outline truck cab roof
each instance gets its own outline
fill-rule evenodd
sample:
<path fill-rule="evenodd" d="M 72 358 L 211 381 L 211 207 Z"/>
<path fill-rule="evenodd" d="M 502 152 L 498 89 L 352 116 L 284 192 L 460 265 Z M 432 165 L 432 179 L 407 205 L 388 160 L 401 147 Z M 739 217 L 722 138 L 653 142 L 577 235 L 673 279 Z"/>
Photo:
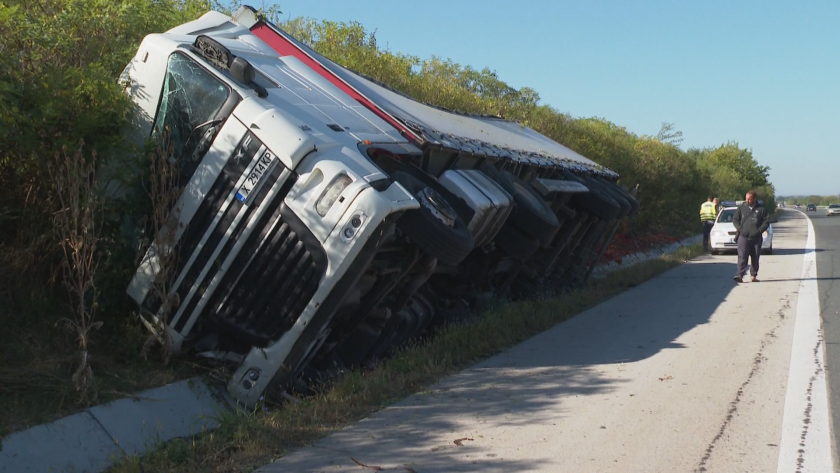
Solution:
<path fill-rule="evenodd" d="M 376 126 L 381 133 L 393 139 L 402 138 L 400 132 L 431 144 L 471 154 L 511 159 L 515 161 L 550 166 L 560 166 L 583 172 L 593 172 L 615 179 L 618 174 L 524 125 L 497 117 L 479 116 L 454 112 L 419 102 L 408 96 L 370 78 L 339 65 L 270 23 L 260 23 L 252 9 L 243 6 L 232 19 L 217 12 L 211 12 L 194 21 L 169 30 L 169 34 L 210 34 L 227 46 L 221 39 L 238 42 L 240 47 L 251 47 L 263 54 L 278 57 L 277 51 L 282 51 L 281 60 L 300 71 L 306 68 L 306 78 L 326 91 L 343 90 L 346 97 L 355 99 L 353 104 L 343 103 L 344 107 L 352 110 Z M 287 43 L 267 46 L 278 34 Z M 270 28 L 271 34 L 261 34 L 261 28 Z M 326 73 L 330 79 L 324 78 L 313 67 Z M 325 84 L 339 84 L 333 90 Z M 339 114 L 337 110 L 327 107 L 329 112 Z M 291 60 L 296 56 L 303 60 Z M 322 77 L 319 82 L 314 76 Z M 388 123 L 395 123 L 398 129 Z"/>
<path fill-rule="evenodd" d="M 199 35 L 206 35 L 226 48 L 235 56 L 245 58 L 254 68 L 256 73 L 255 82 L 267 90 L 268 96 L 260 98 L 247 86 L 238 88 L 238 92 L 245 97 L 251 96 L 261 102 L 267 109 L 276 108 L 291 114 L 300 121 L 302 129 L 323 143 L 335 142 L 355 146 L 360 142 L 401 144 L 412 150 L 416 150 L 397 130 L 348 96 L 324 78 L 317 74 L 295 57 L 287 56 L 281 57 L 246 28 L 232 23 L 228 17 L 217 12 L 209 12 L 197 20 L 179 26 L 161 34 L 148 35 L 137 56 L 144 54 L 144 49 L 162 51 L 190 51 Z"/>

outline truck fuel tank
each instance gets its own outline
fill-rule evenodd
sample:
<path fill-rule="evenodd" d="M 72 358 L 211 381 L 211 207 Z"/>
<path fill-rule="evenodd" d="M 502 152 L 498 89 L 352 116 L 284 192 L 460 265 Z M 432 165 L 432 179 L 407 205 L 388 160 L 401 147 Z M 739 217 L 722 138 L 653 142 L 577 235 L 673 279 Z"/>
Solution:
<path fill-rule="evenodd" d="M 439 179 L 440 183 L 454 194 L 463 199 L 475 212 L 473 218 L 466 223 L 474 238 L 476 248 L 491 241 L 507 218 L 512 208 L 512 198 L 501 186 L 478 170 L 453 169 L 443 173 Z"/>

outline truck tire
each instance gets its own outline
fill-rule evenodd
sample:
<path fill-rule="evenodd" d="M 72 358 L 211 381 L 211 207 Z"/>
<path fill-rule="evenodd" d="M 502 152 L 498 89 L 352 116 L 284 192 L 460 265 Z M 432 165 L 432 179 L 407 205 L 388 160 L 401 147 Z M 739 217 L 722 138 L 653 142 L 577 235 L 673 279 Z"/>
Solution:
<path fill-rule="evenodd" d="M 616 185 L 619 190 L 631 204 L 632 208 L 630 214 L 627 216 L 631 217 L 637 214 L 639 210 L 640 205 L 637 199 L 632 195 L 620 186 Z"/>
<path fill-rule="evenodd" d="M 524 234 L 537 239 L 542 246 L 548 246 L 561 226 L 557 217 L 548 204 L 529 184 L 507 171 L 500 171 L 491 167 L 486 169 L 485 173 L 502 186 L 502 188 L 512 196 L 515 204 L 508 219 L 512 223 Z"/>
<path fill-rule="evenodd" d="M 631 195 L 620 186 L 614 183 L 609 181 L 602 178 L 597 178 L 597 180 L 603 184 L 612 186 L 611 188 L 629 202 L 631 206 L 630 212 L 627 215 L 627 217 L 631 217 L 637 214 L 639 210 L 640 206 L 639 202 Z"/>
<path fill-rule="evenodd" d="M 441 264 L 456 265 L 462 261 L 474 248 L 474 240 L 468 228 L 451 207 L 433 187 L 428 186 L 418 179 L 402 171 L 398 171 L 393 174 L 392 178 L 403 186 L 416 197 L 421 204 L 419 209 L 406 211 L 397 222 L 397 227 L 403 231 L 416 245 L 438 260 Z"/>
<path fill-rule="evenodd" d="M 585 180 L 587 186 L 597 187 L 602 192 L 611 198 L 620 206 L 620 210 L 618 214 L 615 218 L 618 219 L 622 219 L 628 215 L 631 210 L 631 206 L 629 202 L 620 195 L 617 188 L 611 183 L 602 182 L 592 177 L 587 177 Z"/>
<path fill-rule="evenodd" d="M 603 220 L 610 220 L 614 218 L 619 214 L 621 207 L 613 199 L 606 195 L 597 188 L 595 188 L 586 193 L 575 194 L 571 201 L 577 206 L 595 216 Z M 563 171 L 565 179 L 585 183 L 582 179 L 568 171 Z"/>
<path fill-rule="evenodd" d="M 637 214 L 640 208 L 639 202 L 635 198 L 635 197 L 631 195 L 622 189 L 621 191 L 626 199 L 630 202 L 632 208 L 627 217 L 631 217 Z"/>

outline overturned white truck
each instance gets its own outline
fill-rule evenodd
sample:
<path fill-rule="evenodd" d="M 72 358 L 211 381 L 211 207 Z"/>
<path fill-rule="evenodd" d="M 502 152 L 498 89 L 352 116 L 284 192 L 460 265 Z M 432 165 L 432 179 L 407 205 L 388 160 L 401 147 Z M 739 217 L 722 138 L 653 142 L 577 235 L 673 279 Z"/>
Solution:
<path fill-rule="evenodd" d="M 164 33 L 147 36 L 121 78 L 138 109 L 137 137 L 167 140 L 181 175 L 175 242 L 151 246 L 127 289 L 147 319 L 164 324 L 175 348 L 190 348 L 240 364 L 228 385 L 232 396 L 245 405 L 255 405 L 266 390 L 278 391 L 301 379 L 311 379 L 337 367 L 360 365 L 388 354 L 390 350 L 434 325 L 463 315 L 481 292 L 510 291 L 526 294 L 547 282 L 554 285 L 583 283 L 621 218 L 638 211 L 638 202 L 615 184 L 618 175 L 528 128 L 497 118 L 466 116 L 424 105 L 337 65 L 294 40 L 272 24 L 258 20 L 253 9 L 244 6 L 233 18 L 214 12 Z M 152 285 L 160 270 L 156 254 L 176 250 L 180 256 L 170 292 L 179 301 L 168 316 Z"/>

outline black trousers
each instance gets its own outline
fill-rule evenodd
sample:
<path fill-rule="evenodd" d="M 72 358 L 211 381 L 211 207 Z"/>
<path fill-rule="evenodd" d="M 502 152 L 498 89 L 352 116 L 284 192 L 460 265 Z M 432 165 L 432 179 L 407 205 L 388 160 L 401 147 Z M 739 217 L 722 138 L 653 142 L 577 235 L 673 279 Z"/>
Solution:
<path fill-rule="evenodd" d="M 763 240 L 762 236 L 755 240 L 751 240 L 745 236 L 740 236 L 737 243 L 738 261 L 738 271 L 736 275 L 743 277 L 747 271 L 747 264 L 749 258 L 750 268 L 750 275 L 754 277 L 757 276 L 759 269 L 759 261 Z"/>
<path fill-rule="evenodd" d="M 703 249 L 710 249 L 710 234 L 712 229 L 714 225 L 714 221 L 702 221 L 703 233 Z"/>

